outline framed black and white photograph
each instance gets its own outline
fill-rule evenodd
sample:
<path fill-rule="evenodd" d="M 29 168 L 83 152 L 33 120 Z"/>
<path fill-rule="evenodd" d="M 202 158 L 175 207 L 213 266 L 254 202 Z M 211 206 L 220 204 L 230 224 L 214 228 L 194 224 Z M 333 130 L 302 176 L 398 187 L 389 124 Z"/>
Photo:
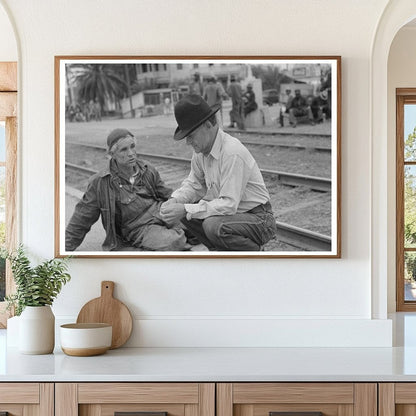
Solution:
<path fill-rule="evenodd" d="M 55 209 L 55 253 L 57 257 L 71 255 L 79 257 L 243 257 L 266 258 L 293 257 L 341 257 L 341 221 L 341 58 L 336 56 L 278 57 L 172 57 L 56 56 L 55 61 L 55 157 L 56 164 Z"/>

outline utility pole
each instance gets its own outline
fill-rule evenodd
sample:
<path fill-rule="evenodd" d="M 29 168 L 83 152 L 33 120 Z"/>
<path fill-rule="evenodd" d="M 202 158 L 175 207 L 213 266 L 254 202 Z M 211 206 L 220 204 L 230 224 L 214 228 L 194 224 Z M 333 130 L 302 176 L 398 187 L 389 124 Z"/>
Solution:
<path fill-rule="evenodd" d="M 130 82 L 130 80 L 128 68 L 128 64 L 125 64 L 124 66 L 126 82 L 127 82 L 128 93 L 130 106 L 131 116 L 133 118 L 135 118 L 135 111 L 133 107 L 132 94 Z"/>

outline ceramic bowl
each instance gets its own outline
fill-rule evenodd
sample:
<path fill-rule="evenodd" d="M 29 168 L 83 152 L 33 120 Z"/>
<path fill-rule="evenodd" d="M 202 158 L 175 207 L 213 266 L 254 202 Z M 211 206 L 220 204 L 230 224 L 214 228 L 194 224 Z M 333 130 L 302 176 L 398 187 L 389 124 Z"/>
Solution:
<path fill-rule="evenodd" d="M 60 335 L 61 347 L 64 353 L 73 356 L 91 356 L 105 353 L 111 346 L 112 336 L 112 326 L 105 323 L 72 323 L 70 324 L 65 324 L 60 326 Z"/>

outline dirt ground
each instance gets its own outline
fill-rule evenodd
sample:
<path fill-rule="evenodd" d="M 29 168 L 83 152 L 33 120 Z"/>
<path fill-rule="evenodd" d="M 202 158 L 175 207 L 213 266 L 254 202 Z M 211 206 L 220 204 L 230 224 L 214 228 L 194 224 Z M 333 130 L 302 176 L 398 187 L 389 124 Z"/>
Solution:
<path fill-rule="evenodd" d="M 66 139 L 61 143 L 66 143 L 66 161 L 98 170 L 106 165 L 105 152 L 91 151 L 84 147 L 67 145 L 70 142 L 81 143 L 90 143 L 105 146 L 107 136 L 112 129 L 121 127 L 129 130 L 137 137 L 139 152 L 160 154 L 190 158 L 193 150 L 183 141 L 174 141 L 172 137 L 176 127 L 176 123 L 172 115 L 168 116 L 158 116 L 140 119 L 104 120 L 102 122 L 66 123 Z M 331 193 L 314 192 L 304 187 L 293 188 L 281 185 L 269 178 L 264 178 L 270 194 L 276 220 L 323 234 L 331 236 Z M 247 145 L 261 168 L 331 178 L 331 154 L 311 150 L 296 150 L 268 147 L 259 147 Z M 264 141 L 313 146 L 331 147 L 331 139 L 323 135 L 329 133 L 329 123 L 325 126 L 300 126 L 296 129 L 272 130 L 277 134 L 270 135 L 270 129 L 264 133 L 255 134 L 234 132 L 233 135 L 241 140 Z M 75 174 L 67 170 L 66 185 L 84 191 L 89 180 L 85 175 Z M 277 241 L 268 243 L 268 249 L 275 251 L 287 251 L 300 250 Z M 323 136 L 312 136 L 317 132 Z M 279 131 L 286 135 L 278 135 Z"/>

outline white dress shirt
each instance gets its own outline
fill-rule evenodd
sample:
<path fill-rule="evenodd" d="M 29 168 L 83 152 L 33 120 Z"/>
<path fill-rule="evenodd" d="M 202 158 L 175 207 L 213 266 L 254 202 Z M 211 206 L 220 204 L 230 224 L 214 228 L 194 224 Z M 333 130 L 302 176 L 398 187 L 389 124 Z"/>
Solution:
<path fill-rule="evenodd" d="M 183 203 L 188 214 L 187 218 L 203 219 L 215 215 L 231 215 L 246 212 L 259 205 L 268 202 L 270 198 L 258 165 L 246 147 L 237 139 L 219 129 L 210 153 L 206 157 L 201 153 L 194 153 L 191 162 L 191 171 L 189 175 L 183 182 L 180 188 L 173 192 L 172 197 L 179 203 Z"/>

